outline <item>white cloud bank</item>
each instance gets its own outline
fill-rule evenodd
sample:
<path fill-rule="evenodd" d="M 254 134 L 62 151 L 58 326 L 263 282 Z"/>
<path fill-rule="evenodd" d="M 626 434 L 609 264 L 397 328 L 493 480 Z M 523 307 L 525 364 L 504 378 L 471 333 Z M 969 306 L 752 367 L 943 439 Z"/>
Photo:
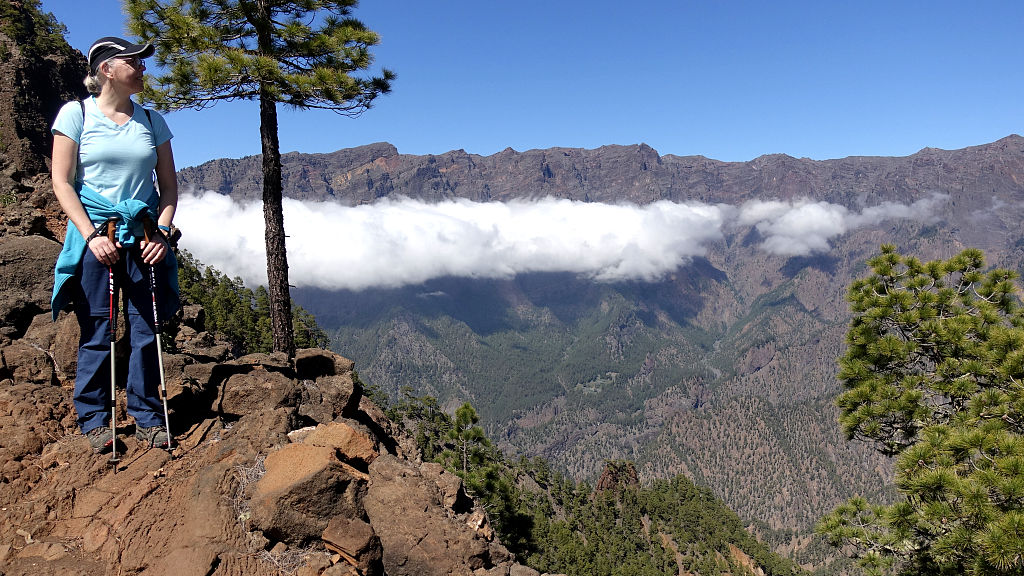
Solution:
<path fill-rule="evenodd" d="M 885 220 L 906 219 L 926 221 L 930 219 L 938 205 L 947 199 L 947 195 L 934 194 L 907 205 L 887 201 L 858 213 L 852 212 L 844 206 L 821 201 L 801 200 L 793 202 L 769 201 L 750 201 L 740 207 L 736 224 L 742 226 L 754 226 L 765 239 L 761 247 L 770 253 L 786 256 L 796 256 L 825 252 L 830 249 L 829 240 L 851 230 L 879 224 Z"/>
<path fill-rule="evenodd" d="M 558 199 L 485 203 L 457 200 L 431 204 L 409 199 L 391 200 L 355 207 L 319 202 L 283 201 L 291 284 L 295 285 L 355 290 L 416 284 L 438 277 L 507 278 L 526 272 L 573 272 L 599 281 L 658 280 L 704 252 L 709 244 L 721 239 L 728 226 L 754 226 L 765 240 L 761 248 L 778 255 L 793 256 L 828 251 L 830 240 L 853 229 L 876 224 L 887 219 L 928 219 L 945 196 L 934 195 L 909 205 L 886 203 L 855 213 L 840 205 L 809 201 L 752 201 L 739 206 L 660 202 L 642 206 L 587 203 Z M 176 220 L 185 233 L 181 245 L 203 262 L 253 285 L 266 283 L 262 203 L 235 203 L 230 197 L 208 192 L 181 195 Z"/>

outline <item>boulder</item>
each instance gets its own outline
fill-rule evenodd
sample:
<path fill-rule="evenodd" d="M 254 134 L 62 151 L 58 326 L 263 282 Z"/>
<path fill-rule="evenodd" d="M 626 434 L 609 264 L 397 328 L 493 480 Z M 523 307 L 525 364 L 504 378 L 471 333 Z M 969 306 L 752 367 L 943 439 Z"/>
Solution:
<path fill-rule="evenodd" d="M 77 370 L 77 357 L 80 335 L 77 319 L 73 314 L 61 313 L 56 322 L 57 332 L 50 349 L 58 377 L 63 385 L 74 381 Z"/>
<path fill-rule="evenodd" d="M 181 320 L 183 327 L 188 326 L 194 335 L 197 331 L 201 331 L 205 330 L 205 311 L 202 306 L 195 304 L 187 304 L 182 306 L 181 316 Z"/>
<path fill-rule="evenodd" d="M 295 352 L 295 367 L 298 378 L 314 380 L 322 376 L 332 376 L 352 373 L 354 362 L 331 351 L 317 348 L 310 349 L 300 349 Z"/>
<path fill-rule="evenodd" d="M 354 518 L 363 518 L 362 500 L 366 485 L 364 475 L 339 461 L 335 456 L 335 451 L 330 448 L 298 443 L 286 445 L 267 456 L 265 463 L 266 473 L 253 487 L 250 505 L 252 524 L 272 540 L 301 545 L 321 536 L 332 518 L 339 515 Z"/>
<path fill-rule="evenodd" d="M 30 343 L 44 349 L 50 350 L 58 336 L 58 331 L 61 324 L 59 319 L 55 322 L 52 318 L 51 312 L 47 312 L 36 315 L 31 321 L 22 338 L 23 342 Z"/>
<path fill-rule="evenodd" d="M 252 412 L 271 410 L 282 407 L 296 405 L 300 394 L 295 382 L 282 373 L 262 370 L 254 370 L 246 373 L 232 375 L 223 382 L 215 409 L 226 415 L 240 416 Z"/>
<path fill-rule="evenodd" d="M 351 424 L 340 421 L 318 425 L 307 437 L 306 435 L 302 441 L 307 444 L 335 449 L 342 460 L 365 470 L 368 465 L 379 455 L 378 444 L 368 433 L 358 430 Z"/>
<path fill-rule="evenodd" d="M 43 384 L 57 384 L 57 379 L 53 364 L 46 350 L 30 344 L 21 339 L 0 350 L 0 378 L 6 376 L 11 378 L 16 382 L 29 382 Z"/>
<path fill-rule="evenodd" d="M 52 318 L 51 313 L 48 311 L 37 315 L 33 318 L 21 341 L 48 352 L 56 377 L 56 383 L 61 384 L 73 382 L 77 368 L 77 355 L 79 340 L 79 329 L 75 315 L 62 312 L 55 322 Z"/>
<path fill-rule="evenodd" d="M 384 566 L 388 576 L 447 576 L 455 574 L 472 574 L 474 570 L 491 568 L 501 564 L 511 564 L 511 554 L 500 544 L 485 541 L 460 518 L 442 505 L 444 497 L 436 482 L 422 472 L 420 467 L 389 454 L 382 454 L 369 467 L 370 482 L 364 501 L 366 512 L 384 548 Z"/>
<path fill-rule="evenodd" d="M 364 576 L 378 576 L 384 574 L 383 561 L 383 553 L 380 541 L 371 525 L 361 519 L 344 516 L 336 516 L 330 520 L 322 536 L 323 541 L 328 549 L 340 555 L 349 563 L 359 569 Z"/>
<path fill-rule="evenodd" d="M 466 493 L 462 479 L 457 475 L 447 471 L 440 463 L 426 462 L 421 465 L 421 470 L 424 476 L 432 480 L 438 488 L 442 505 L 457 514 L 470 512 L 473 506 L 473 502 Z"/>
<path fill-rule="evenodd" d="M 412 457 L 420 453 L 415 441 L 410 435 L 405 433 L 389 419 L 382 409 L 367 397 L 361 395 L 361 389 L 357 409 L 345 413 L 362 423 L 380 439 L 388 452 L 403 457 Z"/>
<path fill-rule="evenodd" d="M 1 236 L 0 241 L 0 325 L 11 332 L 12 339 L 20 337 L 37 314 L 50 309 L 50 300 L 53 284 L 53 267 L 61 248 L 61 244 L 40 236 Z"/>
<path fill-rule="evenodd" d="M 175 338 L 175 345 L 177 349 L 205 362 L 217 362 L 226 360 L 230 357 L 231 349 L 226 343 L 216 341 L 213 335 L 204 331 L 197 332 L 195 328 L 187 325 L 179 326 Z"/>
<path fill-rule="evenodd" d="M 329 422 L 350 411 L 352 402 L 358 395 L 354 394 L 355 386 L 350 373 L 345 374 L 321 376 L 315 380 L 302 379 L 302 399 L 299 406 L 299 414 L 319 423 Z"/>

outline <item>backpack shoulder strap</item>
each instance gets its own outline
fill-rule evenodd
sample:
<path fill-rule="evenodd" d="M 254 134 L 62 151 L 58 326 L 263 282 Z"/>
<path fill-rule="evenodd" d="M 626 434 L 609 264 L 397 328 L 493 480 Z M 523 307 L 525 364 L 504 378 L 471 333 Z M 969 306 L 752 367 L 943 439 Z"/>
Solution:
<path fill-rule="evenodd" d="M 79 99 L 78 101 L 80 105 L 82 113 L 82 133 L 84 133 L 85 126 L 86 116 L 85 104 L 83 99 Z M 79 136 L 79 143 L 76 149 L 76 158 L 78 166 L 82 165 L 81 164 L 81 136 Z M 78 169 L 76 165 L 76 173 Z"/>
<path fill-rule="evenodd" d="M 155 131 L 152 119 L 151 112 L 148 108 L 143 107 L 140 105 L 143 109 L 149 125 L 149 129 L 151 136 L 155 139 Z"/>
<path fill-rule="evenodd" d="M 149 123 L 150 139 L 155 143 L 155 139 L 156 137 L 151 115 L 149 108 L 142 107 Z M 152 175 L 152 179 L 154 186 L 159 194 L 159 187 L 157 173 L 154 167 Z"/>

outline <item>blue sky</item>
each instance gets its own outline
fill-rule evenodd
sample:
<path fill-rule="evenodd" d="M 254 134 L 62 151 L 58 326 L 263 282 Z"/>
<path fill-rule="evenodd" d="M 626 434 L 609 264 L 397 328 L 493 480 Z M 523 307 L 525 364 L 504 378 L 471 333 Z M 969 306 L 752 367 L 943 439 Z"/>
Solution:
<path fill-rule="evenodd" d="M 700 155 L 727 161 L 745 161 L 770 152 L 820 159 L 860 155 L 903 156 L 927 146 L 950 149 L 981 144 L 1024 131 L 1024 41 L 1024 3 L 1018 0 L 962 2 L 934 1 L 685 1 L 522 0 L 514 3 L 473 0 L 363 0 L 354 14 L 383 38 L 374 51 L 377 64 L 398 72 L 393 91 L 360 117 L 352 120 L 329 112 L 280 110 L 281 151 L 324 152 L 387 140 L 405 154 L 439 154 L 456 148 L 487 156 L 508 147 L 518 150 L 646 143 L 663 154 Z M 252 102 L 221 103 L 202 111 L 179 111 L 167 115 L 179 168 L 218 158 L 235 158 L 259 153 L 258 110 Z M 85 52 L 96 37 L 127 34 L 118 0 L 42 0 L 42 6 L 66 25 L 71 45 Z"/>

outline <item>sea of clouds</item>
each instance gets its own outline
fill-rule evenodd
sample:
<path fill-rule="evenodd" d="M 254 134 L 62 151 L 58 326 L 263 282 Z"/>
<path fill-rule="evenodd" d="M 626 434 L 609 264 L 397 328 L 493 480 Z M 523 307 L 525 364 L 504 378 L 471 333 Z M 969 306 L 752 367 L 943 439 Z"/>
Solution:
<path fill-rule="evenodd" d="M 831 240 L 851 230 L 895 219 L 929 220 L 946 196 L 934 194 L 908 205 L 888 202 L 856 212 L 840 205 L 806 199 L 794 201 L 752 201 L 739 205 L 660 202 L 644 205 L 588 203 L 551 198 L 537 200 L 481 203 L 458 199 L 433 204 L 411 199 L 386 199 L 370 205 L 347 207 L 335 203 L 283 200 L 290 283 L 296 286 L 357 290 L 418 284 L 439 277 L 506 278 L 528 272 L 571 272 L 599 281 L 658 280 L 701 255 L 731 228 L 756 227 L 762 239 L 761 250 L 788 257 L 829 251 Z M 185 233 L 180 244 L 204 263 L 253 286 L 266 283 L 263 203 L 238 203 L 228 196 L 206 192 L 181 194 L 176 221 Z"/>

